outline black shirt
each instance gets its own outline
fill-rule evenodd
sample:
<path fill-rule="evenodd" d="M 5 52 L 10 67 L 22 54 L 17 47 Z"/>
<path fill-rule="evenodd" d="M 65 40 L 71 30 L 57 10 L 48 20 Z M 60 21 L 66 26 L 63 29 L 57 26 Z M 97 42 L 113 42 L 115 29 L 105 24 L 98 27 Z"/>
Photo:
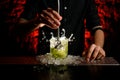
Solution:
<path fill-rule="evenodd" d="M 66 32 L 66 36 L 68 39 L 73 32 L 74 37 L 75 37 L 74 41 L 69 44 L 69 52 L 68 54 L 80 55 L 82 52 L 84 48 L 84 43 L 85 27 L 89 29 L 87 30 L 92 30 L 93 27 L 101 25 L 100 24 L 99 16 L 98 15 L 96 6 L 94 0 L 60 0 L 60 14 L 63 18 L 63 21 L 62 19 L 60 29 L 64 28 Z M 48 7 L 52 7 L 53 9 L 57 10 L 57 0 L 27 0 L 27 3 L 26 3 L 24 12 L 21 15 L 21 17 L 29 20 L 34 18 L 38 12 L 40 14 L 42 10 Z M 48 40 L 49 39 L 51 35 L 50 34 L 51 31 L 55 33 L 56 31 L 57 30 L 53 30 L 47 27 L 43 27 L 43 28 L 39 30 L 43 30 L 47 36 Z M 50 45 L 44 44 L 47 45 L 46 48 L 43 48 L 43 47 L 41 44 L 38 48 L 39 52 L 43 51 L 49 52 L 49 46 Z M 84 25 L 84 21 L 86 18 L 86 25 Z M 42 49 L 47 49 L 45 50 L 40 50 Z M 39 38 L 41 38 L 40 36 Z M 45 52 L 41 52 L 43 53 Z M 41 31 L 40 32 L 41 34 Z"/>

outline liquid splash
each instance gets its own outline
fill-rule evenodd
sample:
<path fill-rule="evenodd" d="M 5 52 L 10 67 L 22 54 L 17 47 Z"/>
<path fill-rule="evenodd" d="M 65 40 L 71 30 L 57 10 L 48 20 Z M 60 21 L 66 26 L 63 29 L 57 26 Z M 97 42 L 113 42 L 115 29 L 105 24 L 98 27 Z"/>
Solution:
<path fill-rule="evenodd" d="M 66 33 L 65 29 L 62 29 L 61 33 L 58 34 L 61 34 L 58 41 L 58 37 L 55 37 L 52 31 L 50 34 L 51 34 L 51 38 L 49 39 L 48 40 L 44 32 L 42 31 L 43 38 L 42 39 L 43 41 L 51 43 L 50 44 L 49 46 L 50 52 L 48 52 L 52 54 L 54 58 L 66 58 L 68 54 L 68 48 L 69 42 L 73 42 L 75 38 L 75 36 L 74 38 L 72 33 L 69 38 L 66 37 Z M 59 40 L 59 44 L 58 42 Z"/>
<path fill-rule="evenodd" d="M 66 58 L 68 54 L 68 42 L 73 41 L 74 38 L 73 37 L 72 39 L 73 35 L 72 33 L 71 35 L 68 39 L 65 35 L 65 32 L 66 34 L 65 29 L 62 29 L 62 34 L 59 38 L 59 41 L 58 38 L 53 35 L 53 33 L 51 33 L 52 36 L 50 40 L 50 52 L 54 58 Z"/>

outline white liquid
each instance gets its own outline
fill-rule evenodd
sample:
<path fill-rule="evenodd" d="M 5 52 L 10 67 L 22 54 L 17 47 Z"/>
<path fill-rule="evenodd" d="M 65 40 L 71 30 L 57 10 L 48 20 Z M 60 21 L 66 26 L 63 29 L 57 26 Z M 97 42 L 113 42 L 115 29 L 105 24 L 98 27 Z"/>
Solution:
<path fill-rule="evenodd" d="M 68 38 L 66 38 L 65 33 L 65 29 L 62 29 L 63 33 L 61 37 L 59 37 L 59 40 L 61 44 L 59 45 L 63 47 L 56 48 L 57 44 L 58 46 L 58 41 L 56 36 L 55 38 L 52 32 L 51 34 L 52 36 L 50 40 L 50 53 L 54 56 L 52 57 L 59 58 L 66 58 L 68 54 L 68 42 L 70 41 L 74 41 L 72 40 L 73 34 L 70 34 L 72 35 Z"/>

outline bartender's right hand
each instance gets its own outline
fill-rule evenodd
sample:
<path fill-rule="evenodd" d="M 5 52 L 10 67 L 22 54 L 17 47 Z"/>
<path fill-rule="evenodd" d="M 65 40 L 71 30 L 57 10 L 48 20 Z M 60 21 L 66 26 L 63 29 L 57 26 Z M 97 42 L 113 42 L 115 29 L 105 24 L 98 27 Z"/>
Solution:
<path fill-rule="evenodd" d="M 60 16 L 60 14 L 56 11 L 50 8 L 46 8 L 48 9 L 42 11 L 42 12 L 39 16 L 41 22 L 47 26 L 52 29 L 56 29 L 59 28 L 59 27 L 61 23 L 60 21 L 62 20 L 62 16 Z"/>

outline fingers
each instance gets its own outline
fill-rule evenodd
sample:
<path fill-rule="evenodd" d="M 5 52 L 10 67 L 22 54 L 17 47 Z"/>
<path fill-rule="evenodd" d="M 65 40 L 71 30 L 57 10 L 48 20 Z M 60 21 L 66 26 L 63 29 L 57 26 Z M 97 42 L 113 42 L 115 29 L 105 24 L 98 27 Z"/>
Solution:
<path fill-rule="evenodd" d="M 100 51 L 100 53 L 97 57 L 97 59 L 103 59 L 106 55 L 105 51 L 101 48 Z"/>
<path fill-rule="evenodd" d="M 102 55 L 100 54 L 98 54 L 96 58 L 98 60 L 102 58 Z"/>
<path fill-rule="evenodd" d="M 55 24 L 60 25 L 59 19 L 60 21 L 61 19 L 61 18 L 59 14 L 55 11 L 51 9 L 48 8 L 48 10 L 43 10 L 44 15 L 50 19 L 50 20 L 54 21 Z"/>
<path fill-rule="evenodd" d="M 41 18 L 43 23 L 44 23 L 49 27 L 53 29 L 57 29 L 60 25 L 60 20 L 61 22 L 62 18 L 56 11 L 51 9 L 51 8 L 46 9 L 48 10 L 43 10 L 41 14 L 40 13 L 40 18 Z"/>
<path fill-rule="evenodd" d="M 53 10 L 50 8 L 48 8 L 48 12 L 49 10 L 52 14 L 53 12 L 53 16 L 54 15 L 56 19 L 61 20 L 62 20 L 62 18 L 58 12 L 54 10 Z"/>
<path fill-rule="evenodd" d="M 95 44 L 92 44 L 89 49 L 88 52 L 88 54 L 86 56 L 86 60 L 89 62 L 93 52 L 96 46 Z"/>
<path fill-rule="evenodd" d="M 88 52 L 85 52 L 85 50 L 82 54 L 82 56 L 86 56 L 85 57 L 88 63 L 90 60 L 91 62 L 95 60 L 96 59 L 103 59 L 106 55 L 105 56 L 105 51 L 99 46 L 94 45 L 96 44 L 92 44 L 89 49 Z"/>
<path fill-rule="evenodd" d="M 95 60 L 99 53 L 100 49 L 100 47 L 98 46 L 96 46 L 93 53 L 91 57 L 91 62 Z"/>

